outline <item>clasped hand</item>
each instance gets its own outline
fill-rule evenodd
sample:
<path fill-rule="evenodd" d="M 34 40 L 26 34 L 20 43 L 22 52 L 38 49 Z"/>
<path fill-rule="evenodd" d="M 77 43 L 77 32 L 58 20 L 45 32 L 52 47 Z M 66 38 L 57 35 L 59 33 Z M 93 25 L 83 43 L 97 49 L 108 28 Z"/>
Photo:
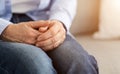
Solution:
<path fill-rule="evenodd" d="M 53 49 L 59 46 L 64 41 L 66 37 L 66 33 L 65 28 L 64 28 L 62 23 L 56 20 L 50 20 L 46 21 L 38 21 L 24 22 L 16 24 L 10 24 L 3 32 L 1 36 L 3 40 L 5 40 L 15 42 L 25 43 L 34 45 L 43 49 L 44 51 L 48 51 Z"/>

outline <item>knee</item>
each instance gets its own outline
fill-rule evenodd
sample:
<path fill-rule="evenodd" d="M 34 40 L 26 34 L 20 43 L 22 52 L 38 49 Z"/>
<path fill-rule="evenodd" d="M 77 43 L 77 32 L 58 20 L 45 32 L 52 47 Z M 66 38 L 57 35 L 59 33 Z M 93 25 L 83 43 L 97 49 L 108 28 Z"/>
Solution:
<path fill-rule="evenodd" d="M 86 55 L 83 54 L 78 56 L 74 55 L 73 56 L 72 63 L 71 64 L 71 68 L 76 68 L 76 70 L 74 70 L 74 71 L 79 73 L 80 71 L 80 74 L 98 74 L 98 68 L 97 63 L 95 59 L 93 59 L 93 56 L 88 55 L 84 54 Z M 71 72 L 70 70 L 69 72 Z M 79 69 L 79 72 L 78 71 Z M 77 74 L 77 73 L 76 72 L 76 74 Z"/>
<path fill-rule="evenodd" d="M 15 70 L 16 74 L 43 74 L 48 73 L 46 74 L 51 74 L 55 73 L 55 71 L 52 65 L 51 59 L 47 56 L 45 52 L 41 50 L 41 49 L 34 46 L 25 44 L 17 43 L 6 43 L 8 44 L 4 44 L 8 46 L 4 47 L 5 46 L 1 47 L 6 49 L 7 47 L 7 50 L 11 52 L 8 53 L 12 55 L 11 58 L 14 57 L 13 63 L 14 61 L 16 64 L 16 68 Z"/>
<path fill-rule="evenodd" d="M 65 57 L 61 58 L 62 59 L 67 59 L 65 60 L 69 61 L 70 67 L 68 67 L 72 69 L 68 69 L 72 71 L 68 71 L 69 73 L 67 74 L 72 74 L 73 72 L 73 68 L 75 73 L 76 72 L 78 72 L 73 74 L 79 74 L 77 73 L 84 74 L 97 74 L 98 72 L 97 64 L 95 59 L 92 59 L 94 58 L 90 56 L 82 47 L 83 46 L 79 46 L 81 45 L 75 41 L 71 36 L 67 36 L 67 37 L 63 44 L 57 48 L 54 52 L 57 52 L 55 51 L 60 52 L 57 54 L 63 54 L 61 55 Z"/>
<path fill-rule="evenodd" d="M 19 51 L 19 53 L 21 55 L 18 55 L 20 60 L 21 60 L 23 64 L 27 67 L 27 70 L 33 74 L 45 74 L 45 73 L 49 74 L 53 74 L 55 71 L 52 65 L 52 61 L 51 60 L 44 51 L 41 51 L 43 50 L 34 46 L 23 44 L 20 45 L 24 48 L 18 49 L 22 51 Z"/>

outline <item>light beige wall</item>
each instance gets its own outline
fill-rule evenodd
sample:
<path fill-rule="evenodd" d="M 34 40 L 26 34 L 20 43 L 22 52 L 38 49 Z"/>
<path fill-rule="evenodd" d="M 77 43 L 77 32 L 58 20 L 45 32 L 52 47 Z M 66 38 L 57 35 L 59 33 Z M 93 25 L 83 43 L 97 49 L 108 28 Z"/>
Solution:
<path fill-rule="evenodd" d="M 71 27 L 71 33 L 76 34 L 77 33 L 82 34 L 87 32 L 91 32 L 92 30 L 92 32 L 96 30 L 98 26 L 98 22 L 99 8 L 99 2 L 100 4 L 99 0 L 78 0 L 78 5 L 77 14 L 75 18 Z"/>

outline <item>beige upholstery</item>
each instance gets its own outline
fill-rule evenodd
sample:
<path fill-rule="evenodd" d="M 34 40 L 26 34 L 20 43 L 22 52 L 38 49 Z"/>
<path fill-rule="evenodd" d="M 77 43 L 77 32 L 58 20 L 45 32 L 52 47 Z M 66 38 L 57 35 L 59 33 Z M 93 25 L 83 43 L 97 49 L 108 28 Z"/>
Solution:
<path fill-rule="evenodd" d="M 75 24 L 73 26 L 72 24 L 71 32 L 75 34 L 78 33 L 84 33 L 92 31 L 95 31 L 96 30 L 98 25 L 96 24 L 98 24 L 98 20 L 99 8 L 99 0 L 78 0 L 78 7 L 77 14 L 73 23 Z"/>
<path fill-rule="evenodd" d="M 71 33 L 73 33 L 77 39 L 77 40 L 85 49 L 86 50 L 91 54 L 95 56 L 98 62 L 99 67 L 100 71 L 100 74 L 120 74 L 120 40 L 96 40 L 92 38 L 92 35 L 83 35 L 83 34 L 97 30 L 98 24 L 98 19 L 99 2 L 100 4 L 99 0 L 78 0 L 79 3 L 78 4 L 79 7 L 78 8 L 77 14 L 74 21 L 72 26 L 71 29 Z"/>

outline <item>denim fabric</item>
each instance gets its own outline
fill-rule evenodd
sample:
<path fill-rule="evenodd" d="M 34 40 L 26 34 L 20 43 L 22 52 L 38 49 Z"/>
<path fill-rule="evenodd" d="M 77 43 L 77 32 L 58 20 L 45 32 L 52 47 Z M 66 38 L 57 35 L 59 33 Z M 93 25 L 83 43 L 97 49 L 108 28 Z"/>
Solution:
<path fill-rule="evenodd" d="M 57 48 L 53 51 L 48 52 L 46 53 L 50 56 L 49 57 L 48 57 L 45 52 L 44 52 L 39 48 L 35 47 L 31 45 L 23 44 L 20 43 L 4 42 L 1 41 L 0 44 L 0 74 L 55 74 L 55 71 L 53 67 L 52 66 L 51 60 L 48 58 L 50 57 L 51 58 L 53 62 L 53 66 L 54 66 L 58 73 L 59 74 L 98 74 L 98 70 L 97 63 L 93 56 L 89 55 L 70 35 L 67 35 L 67 37 L 63 44 L 62 44 Z"/>
<path fill-rule="evenodd" d="M 74 37 L 67 33 L 65 41 L 58 47 L 52 51 L 46 52 L 46 53 L 41 49 L 34 46 L 21 43 L 5 42 L 1 41 L 0 44 L 0 74 L 35 74 L 52 74 L 56 73 L 55 70 L 56 68 L 57 73 L 60 74 L 99 74 L 98 72 L 98 68 L 97 63 L 94 57 L 88 54 L 79 44 L 75 39 Z M 22 22 L 23 18 L 26 18 L 27 21 L 30 20 L 28 21 L 33 20 L 25 15 L 23 16 L 16 15 L 17 17 L 18 18 L 14 17 L 16 16 L 12 17 L 20 20 L 16 22 Z M 15 22 L 16 21 L 12 19 L 11 21 Z M 22 21 L 21 19 L 22 17 Z M 52 59 L 52 63 L 51 61 Z M 52 65 L 53 62 L 53 66 Z M 54 66 L 54 68 L 52 67 Z"/>
<path fill-rule="evenodd" d="M 59 74 L 99 74 L 98 71 L 98 69 L 97 62 L 93 56 L 88 54 L 79 44 L 75 39 L 76 38 L 72 38 L 74 37 L 70 35 L 65 36 L 67 37 L 63 44 L 62 44 L 57 48 L 53 51 L 49 52 L 48 51 L 49 58 L 50 56 L 53 61 L 54 66 L 56 70 L 57 70 Z"/>
<path fill-rule="evenodd" d="M 0 41 L 0 74 L 56 74 L 56 72 L 52 65 L 52 61 L 50 59 L 46 54 L 47 53 L 43 52 L 40 48 L 35 47 L 31 45 L 24 44 L 18 43 L 6 42 Z"/>

